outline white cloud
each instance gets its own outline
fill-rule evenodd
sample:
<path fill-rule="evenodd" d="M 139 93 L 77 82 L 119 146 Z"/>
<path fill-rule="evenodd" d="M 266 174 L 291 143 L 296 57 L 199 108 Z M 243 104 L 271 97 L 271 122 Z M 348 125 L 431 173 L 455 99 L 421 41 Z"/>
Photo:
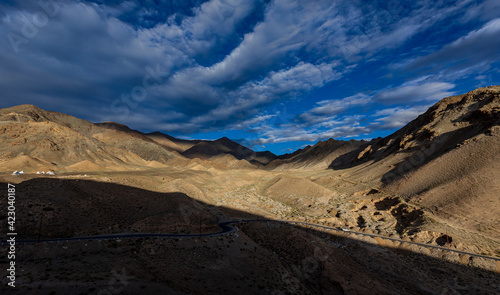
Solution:
<path fill-rule="evenodd" d="M 382 118 L 375 119 L 375 123 L 370 127 L 377 129 L 395 129 L 400 128 L 426 111 L 432 104 L 428 104 L 409 108 L 400 107 L 385 109 L 376 112 L 372 117 L 380 117 Z"/>
<path fill-rule="evenodd" d="M 478 2 L 474 1 L 473 6 L 468 8 L 466 13 L 462 19 L 462 21 L 467 22 L 472 21 L 477 19 L 481 19 L 487 21 L 496 18 L 500 15 L 500 2 L 497 0 L 484 0 Z"/>
<path fill-rule="evenodd" d="M 178 37 L 182 38 L 186 45 L 185 49 L 190 51 L 191 55 L 203 53 L 206 54 L 206 50 L 210 49 L 216 44 L 223 42 L 224 38 L 234 33 L 236 25 L 246 17 L 247 17 L 254 8 L 255 1 L 214 0 L 203 3 L 201 6 L 194 9 L 195 17 L 185 18 L 179 27 L 175 28 L 181 35 Z M 171 22 L 167 31 L 171 27 L 175 27 Z"/>
<path fill-rule="evenodd" d="M 253 141 L 253 144 L 260 144 L 277 143 L 299 141 L 308 141 L 313 142 L 330 138 L 356 137 L 371 132 L 369 128 L 362 126 L 350 124 L 341 126 L 327 130 L 316 129 L 310 130 L 302 128 L 299 126 L 288 126 L 288 128 L 272 129 L 266 131 L 257 139 Z"/>
<path fill-rule="evenodd" d="M 191 123 L 200 126 L 200 128 L 210 122 L 217 121 L 231 121 L 235 119 L 246 118 L 250 115 L 255 114 L 261 107 L 288 96 L 301 93 L 316 88 L 320 87 L 333 80 L 340 78 L 342 74 L 332 70 L 337 63 L 323 63 L 318 65 L 314 65 L 309 63 L 300 62 L 292 67 L 275 72 L 270 72 L 266 77 L 259 81 L 251 81 L 232 91 L 225 91 L 224 89 L 213 87 L 203 91 L 204 95 L 204 99 L 218 98 L 216 107 L 190 120 Z M 178 80 L 174 80 L 169 83 L 169 89 L 176 89 L 182 79 Z M 199 82 L 200 87 L 206 84 Z M 206 69 L 201 69 L 197 71 L 206 71 Z M 195 82 L 198 78 L 192 78 Z M 202 74 L 200 79 L 204 79 Z"/>
<path fill-rule="evenodd" d="M 437 101 L 443 98 L 455 94 L 451 91 L 456 85 L 445 82 L 430 82 L 422 83 L 418 80 L 414 80 L 406 83 L 401 86 L 380 91 L 373 97 L 378 101 L 391 104 L 398 103 L 402 103 L 406 104 L 424 101 Z"/>
<path fill-rule="evenodd" d="M 431 70 L 434 72 L 441 71 L 441 75 L 446 76 L 451 76 L 455 79 L 468 75 L 474 72 L 481 72 L 488 69 L 489 65 L 500 60 L 500 30 L 500 18 L 496 18 L 483 25 L 480 29 L 474 30 L 445 46 L 440 50 L 429 55 L 418 58 L 411 62 L 405 67 L 411 70 L 420 70 L 425 71 Z"/>
<path fill-rule="evenodd" d="M 325 100 L 318 102 L 317 106 L 297 116 L 297 120 L 292 123 L 282 124 L 277 127 L 270 125 L 260 126 L 262 138 L 255 141 L 261 144 L 294 141 L 315 141 L 330 138 L 353 137 L 369 134 L 375 130 L 390 130 L 400 128 L 427 110 L 433 104 L 429 104 L 455 93 L 449 91 L 456 86 L 450 83 L 442 82 L 428 82 L 434 77 L 424 76 L 405 83 L 401 86 L 375 91 L 373 95 L 368 95 L 364 93 L 360 93 L 340 99 Z M 362 114 L 353 115 L 352 109 L 361 106 L 368 109 L 378 108 L 372 115 Z M 401 106 L 379 109 L 380 105 L 375 104 L 380 101 L 399 103 Z M 416 106 L 408 107 L 412 104 Z"/>
<path fill-rule="evenodd" d="M 352 96 L 341 99 L 324 100 L 317 102 L 318 106 L 298 116 L 299 119 L 307 124 L 315 124 L 327 121 L 331 119 L 331 117 L 342 113 L 351 108 L 358 106 L 365 105 L 370 103 L 371 99 L 367 94 L 359 93 Z"/>

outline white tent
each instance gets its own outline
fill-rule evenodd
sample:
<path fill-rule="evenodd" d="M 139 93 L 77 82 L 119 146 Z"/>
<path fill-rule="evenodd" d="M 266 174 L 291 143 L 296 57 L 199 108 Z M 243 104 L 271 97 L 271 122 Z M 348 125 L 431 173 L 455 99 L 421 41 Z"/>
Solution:
<path fill-rule="evenodd" d="M 20 171 L 19 174 L 25 174 L 25 172 L 24 171 Z"/>
<path fill-rule="evenodd" d="M 21 174 L 17 171 L 14 171 L 12 175 L 19 175 Z"/>
<path fill-rule="evenodd" d="M 36 174 L 40 174 L 40 171 L 37 171 Z"/>
<path fill-rule="evenodd" d="M 50 175 L 55 175 L 55 172 L 51 171 L 50 171 L 46 173 Z"/>

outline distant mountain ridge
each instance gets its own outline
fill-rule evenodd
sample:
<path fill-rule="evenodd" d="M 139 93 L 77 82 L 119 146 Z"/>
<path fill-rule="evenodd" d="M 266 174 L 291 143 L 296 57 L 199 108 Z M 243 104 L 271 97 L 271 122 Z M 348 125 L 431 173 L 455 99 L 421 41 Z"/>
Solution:
<path fill-rule="evenodd" d="M 261 164 L 266 164 L 278 157 L 270 152 L 256 152 L 225 137 L 213 141 L 202 141 L 181 153 L 184 157 L 193 158 L 208 159 L 212 157 L 224 154 L 229 154 L 233 156 L 237 159 L 243 159 L 253 163 L 257 162 Z"/>
<path fill-rule="evenodd" d="M 261 166 L 266 164 L 277 156 L 269 152 L 255 152 L 227 138 L 223 138 L 214 141 L 200 140 L 189 140 L 179 139 L 159 132 L 155 132 L 146 134 L 119 123 L 112 122 L 94 123 L 58 112 L 46 111 L 32 105 L 21 105 L 8 108 L 0 109 L 0 138 L 3 144 L 0 148 L 0 171 L 21 170 L 35 171 L 40 170 L 71 170 L 80 171 L 113 170 L 167 167 L 170 160 L 187 157 L 188 161 L 172 162 L 188 165 L 200 165 L 191 163 L 189 159 L 198 158 L 204 160 L 207 165 L 211 166 L 212 156 L 214 165 L 221 168 L 230 165 L 236 167 L 255 167 L 249 163 Z M 219 158 L 226 155 L 230 155 L 237 161 L 243 161 L 248 162 L 239 164 L 228 158 Z"/>
<path fill-rule="evenodd" d="M 292 169 L 326 169 L 334 159 L 340 156 L 356 149 L 365 143 L 365 141 L 352 140 L 346 141 L 331 139 L 319 142 L 312 146 L 308 146 L 293 153 L 279 156 L 267 165 L 268 168 L 281 170 Z"/>
<path fill-rule="evenodd" d="M 145 135 L 152 139 L 153 140 L 163 145 L 175 150 L 180 153 L 181 153 L 192 147 L 197 144 L 203 141 L 204 140 L 188 140 L 177 138 L 174 137 L 167 134 L 161 133 L 163 132 L 155 131 L 157 132 L 146 133 Z"/>
<path fill-rule="evenodd" d="M 207 160 L 213 157 L 229 154 L 240 160 L 246 160 L 252 163 L 264 165 L 277 158 L 277 156 L 271 152 L 267 151 L 261 152 L 256 152 L 225 137 L 215 140 L 189 140 L 177 138 L 158 131 L 149 133 L 143 133 L 139 131 L 130 129 L 128 126 L 113 122 L 105 122 L 101 123 L 96 123 L 97 126 L 120 131 L 126 132 L 133 135 L 145 137 L 161 145 L 170 150 L 175 151 L 187 158 L 197 158 Z"/>

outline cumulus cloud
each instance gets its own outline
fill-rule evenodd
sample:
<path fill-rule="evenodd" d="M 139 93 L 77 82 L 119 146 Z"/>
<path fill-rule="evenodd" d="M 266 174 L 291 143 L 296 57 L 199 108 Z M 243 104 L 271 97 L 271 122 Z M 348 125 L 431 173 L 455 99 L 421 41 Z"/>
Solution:
<path fill-rule="evenodd" d="M 176 94 L 180 105 L 185 104 L 187 98 L 198 97 L 198 105 L 205 105 L 204 109 L 195 108 L 196 114 L 189 119 L 189 128 L 204 129 L 207 124 L 211 128 L 221 128 L 229 122 L 238 122 L 258 113 L 261 108 L 285 97 L 291 97 L 312 89 L 320 87 L 333 80 L 340 78 L 342 74 L 334 70 L 337 62 L 314 65 L 309 63 L 300 62 L 294 66 L 278 71 L 271 71 L 264 79 L 250 81 L 233 90 L 228 87 L 209 86 L 206 82 L 207 77 L 212 74 L 210 69 L 200 67 L 195 69 L 191 68 L 174 76 L 161 90 L 172 96 Z M 189 81 L 190 86 L 197 85 L 194 89 L 186 86 L 184 82 L 188 81 L 186 76 L 192 77 Z M 186 96 L 187 91 L 198 91 L 197 95 Z M 194 72 L 199 73 L 194 76 Z"/>
<path fill-rule="evenodd" d="M 316 106 L 296 116 L 293 120 L 280 125 L 278 127 L 260 122 L 259 130 L 263 136 L 255 140 L 254 144 L 277 143 L 291 141 L 316 141 L 332 137 L 334 138 L 366 136 L 377 130 L 394 130 L 403 126 L 424 112 L 432 105 L 431 103 L 453 94 L 450 90 L 454 88 L 454 84 L 443 82 L 429 82 L 432 77 L 424 76 L 405 83 L 397 87 L 381 89 L 370 94 L 360 93 L 345 98 L 324 100 L 317 102 Z M 387 108 L 380 108 L 380 101 L 392 104 L 398 104 L 399 106 Z M 359 107 L 366 109 L 363 114 L 351 115 L 357 113 Z"/>
<path fill-rule="evenodd" d="M 180 49 L 151 41 L 148 30 L 136 30 L 130 25 L 120 21 L 108 11 L 108 7 L 77 2 L 56 2 L 58 6 L 57 13 L 47 19 L 46 25 L 36 27 L 34 21 L 44 11 L 40 8 L 36 10 L 14 10 L 3 16 L 0 22 L 0 35 L 24 39 L 23 43 L 9 42 L 1 43 L 0 59 L 5 66 L 0 69 L 1 75 L 0 84 L 8 100 L 31 103 L 44 107 L 63 106 L 62 111 L 68 110 L 64 107 L 69 99 L 72 104 L 85 104 L 89 107 L 81 110 L 88 113 L 78 114 L 87 116 L 95 111 L 95 106 L 109 106 L 110 101 L 119 95 L 121 90 L 125 90 L 133 83 L 138 83 L 146 73 L 145 67 L 159 65 L 167 71 L 174 67 L 190 62 Z M 30 26 L 35 29 L 28 34 Z"/>

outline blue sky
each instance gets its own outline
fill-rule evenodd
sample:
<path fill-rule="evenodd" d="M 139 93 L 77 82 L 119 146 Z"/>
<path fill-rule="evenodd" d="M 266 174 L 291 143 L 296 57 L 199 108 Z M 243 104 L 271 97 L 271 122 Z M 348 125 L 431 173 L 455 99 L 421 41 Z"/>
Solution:
<path fill-rule="evenodd" d="M 399 0 L 385 1 L 250 1 L 224 0 L 202 1 L 78 1 L 64 0 L 10 1 L 0 3 L 0 108 L 27 103 L 47 109 L 66 113 L 95 122 L 116 121 L 142 131 L 159 131 L 185 138 L 215 139 L 225 136 L 258 150 L 271 150 L 279 155 L 325 139 L 368 139 L 390 134 L 416 117 L 443 97 L 466 92 L 479 87 L 500 84 L 500 0 L 414 1 Z"/>

